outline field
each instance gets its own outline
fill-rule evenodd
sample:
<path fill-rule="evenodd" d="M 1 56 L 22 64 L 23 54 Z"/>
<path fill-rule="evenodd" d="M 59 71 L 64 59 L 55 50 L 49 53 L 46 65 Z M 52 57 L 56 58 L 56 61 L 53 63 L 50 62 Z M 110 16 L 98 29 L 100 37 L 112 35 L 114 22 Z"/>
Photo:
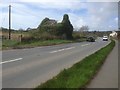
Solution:
<path fill-rule="evenodd" d="M 0 31 L 0 36 L 2 36 L 2 31 Z"/>
<path fill-rule="evenodd" d="M 23 38 L 24 37 L 29 37 L 31 35 L 27 32 L 19 32 L 21 31 L 17 32 L 18 31 L 14 32 L 16 31 L 13 32 L 12 30 L 11 35 L 11 40 L 18 40 L 18 42 L 21 38 L 21 34 Z M 5 32 L 0 31 L 0 36 L 4 36 L 2 37 L 8 39 L 8 35 L 9 33 L 5 31 Z"/>
<path fill-rule="evenodd" d="M 69 40 L 61 39 L 53 38 L 55 39 L 50 39 L 51 35 L 50 38 L 49 35 L 42 38 L 46 38 L 46 37 L 49 39 L 44 40 L 40 39 L 35 40 L 34 38 L 31 38 L 31 33 L 29 32 L 21 31 L 23 32 L 17 31 L 12 31 L 11 34 L 11 40 L 8 40 L 8 31 L 6 32 L 7 31 L 2 32 L 0 31 L 2 38 L 3 36 L 2 43 L 2 47 L 3 51 L 5 49 L 14 49 L 29 48 L 41 46 L 55 45 L 58 44 L 70 43 L 77 42 L 85 41 L 87 39 L 83 38 L 82 38 L 74 40 Z M 23 40 L 26 39 L 28 40 Z M 22 38 L 22 40 L 20 39 Z M 22 34 L 22 37 L 21 36 Z"/>

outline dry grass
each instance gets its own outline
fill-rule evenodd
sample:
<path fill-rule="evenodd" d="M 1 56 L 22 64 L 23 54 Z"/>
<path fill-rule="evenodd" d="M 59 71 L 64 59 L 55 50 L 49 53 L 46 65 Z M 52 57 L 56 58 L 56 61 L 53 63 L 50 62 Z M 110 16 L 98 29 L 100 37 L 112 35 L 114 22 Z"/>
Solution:
<path fill-rule="evenodd" d="M 11 32 L 11 40 L 20 40 L 21 36 L 21 33 L 19 32 Z M 8 32 L 4 32 L 0 31 L 0 36 L 5 36 L 3 37 L 8 38 Z M 22 37 L 29 37 L 31 35 L 29 33 L 25 32 L 23 32 L 22 35 Z"/>
<path fill-rule="evenodd" d="M 0 31 L 0 36 L 2 36 L 2 31 Z"/>

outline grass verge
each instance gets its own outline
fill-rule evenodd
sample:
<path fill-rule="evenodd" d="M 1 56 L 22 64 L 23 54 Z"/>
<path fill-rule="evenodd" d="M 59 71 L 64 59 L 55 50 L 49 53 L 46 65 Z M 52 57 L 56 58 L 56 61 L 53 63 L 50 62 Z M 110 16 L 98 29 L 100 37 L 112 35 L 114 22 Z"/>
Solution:
<path fill-rule="evenodd" d="M 92 54 L 89 56 L 85 58 L 81 61 L 73 65 L 71 68 L 65 69 L 62 71 L 56 76 L 46 82 L 41 84 L 41 85 L 34 89 L 36 90 L 40 90 L 46 88 L 77 88 L 75 89 L 79 88 L 77 89 L 82 88 L 84 88 L 86 84 L 90 81 L 97 72 L 105 60 L 108 55 L 111 51 L 115 45 L 115 41 L 111 41 L 111 43 L 104 47 L 99 50 L 93 54 Z"/>
<path fill-rule="evenodd" d="M 2 47 L 3 51 L 5 49 L 13 49 L 26 48 L 30 48 L 40 46 L 46 46 L 53 45 L 62 44 L 75 42 L 71 40 L 52 40 L 38 41 L 24 42 L 19 43 L 21 42 L 14 40 L 3 40 L 2 43 Z"/>

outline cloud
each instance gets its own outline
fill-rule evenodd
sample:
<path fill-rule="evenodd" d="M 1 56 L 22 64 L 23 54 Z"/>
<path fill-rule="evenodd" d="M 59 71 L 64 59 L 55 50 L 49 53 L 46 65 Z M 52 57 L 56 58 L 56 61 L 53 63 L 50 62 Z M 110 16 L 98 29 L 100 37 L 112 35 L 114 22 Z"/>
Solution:
<path fill-rule="evenodd" d="M 73 0 L 11 0 L 7 1 L 9 0 L 5 0 L 1 2 L 44 2 L 42 3 L 51 2 L 67 2 L 72 1 L 73 3 Z M 75 3 L 77 1 L 82 2 L 119 2 L 119 0 L 74 0 Z"/>
<path fill-rule="evenodd" d="M 117 17 L 114 19 L 117 24 L 118 22 L 118 17 Z"/>
<path fill-rule="evenodd" d="M 42 3 L 53 2 L 57 3 L 60 2 L 68 2 L 72 1 L 73 3 L 73 0 L 11 0 L 7 1 L 9 0 L 5 0 L 1 2 L 6 2 L 4 3 L 9 2 L 35 2 L 39 3 L 37 2 L 41 3 L 42 1 Z M 77 1 L 82 2 L 87 1 L 85 0 L 74 0 L 74 2 L 79 2 Z"/>
<path fill-rule="evenodd" d="M 75 28 L 79 28 L 84 25 L 86 25 L 86 23 L 83 18 L 78 15 L 77 15 L 73 13 L 68 13 L 68 14 L 70 18 L 69 18 L 74 27 Z"/>
<path fill-rule="evenodd" d="M 109 24 L 113 24 L 110 22 L 113 22 L 114 18 L 114 17 L 118 17 L 118 10 L 117 3 L 109 3 L 106 2 L 102 3 L 93 3 L 89 6 L 88 7 L 88 11 L 90 12 L 88 12 L 90 16 L 89 15 L 90 19 L 88 18 L 89 23 L 88 24 L 90 23 L 92 27 L 96 28 L 103 27 L 103 29 L 108 29 L 109 31 Z"/>
<path fill-rule="evenodd" d="M 119 2 L 119 0 L 88 0 L 85 2 Z"/>
<path fill-rule="evenodd" d="M 22 28 L 33 27 L 37 27 L 44 18 L 47 17 L 53 19 L 55 19 L 60 22 L 62 19 L 64 14 L 66 13 L 69 15 L 72 25 L 73 23 L 74 28 L 79 28 L 83 25 L 87 25 L 93 30 L 104 29 L 108 29 L 108 31 L 111 27 L 108 26 L 113 26 L 113 28 L 117 28 L 117 23 L 115 23 L 116 22 L 118 21 L 117 16 L 118 18 L 118 8 L 117 3 L 113 2 L 112 3 L 108 2 L 82 2 L 83 0 L 80 1 L 80 0 L 59 0 L 41 0 L 38 2 L 35 0 L 30 0 L 29 2 L 26 0 L 25 1 L 21 0 L 16 0 L 16 2 L 13 2 L 13 0 L 10 1 L 12 2 L 5 2 L 6 0 L 4 2 L 3 4 L 0 4 L 0 8 L 2 8 L 2 12 L 1 11 L 0 14 L 2 13 L 2 16 L 3 16 L 1 21 L 3 22 L 4 20 L 3 26 L 8 27 L 7 23 L 8 21 L 8 17 L 5 16 L 8 16 L 8 7 L 9 3 L 12 5 L 12 27 L 17 29 Z M 88 1 L 90 0 L 85 0 Z M 4 19 L 5 17 L 5 21 Z M 114 23 L 113 22 L 114 20 Z"/>

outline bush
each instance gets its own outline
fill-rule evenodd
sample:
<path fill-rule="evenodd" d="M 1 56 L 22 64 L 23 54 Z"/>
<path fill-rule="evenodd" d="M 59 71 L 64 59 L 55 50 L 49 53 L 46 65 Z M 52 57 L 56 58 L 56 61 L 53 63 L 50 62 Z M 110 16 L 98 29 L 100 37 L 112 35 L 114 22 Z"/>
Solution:
<path fill-rule="evenodd" d="M 22 37 L 21 42 L 28 43 L 33 42 L 31 41 L 37 40 L 33 37 L 32 36 L 28 37 Z"/>
<path fill-rule="evenodd" d="M 39 37 L 40 40 L 49 40 L 58 39 L 58 37 L 54 35 L 50 35 L 52 34 L 46 32 L 42 33 Z"/>
<path fill-rule="evenodd" d="M 4 35 L 2 35 L 1 39 L 7 39 L 8 37 Z"/>
<path fill-rule="evenodd" d="M 80 39 L 81 38 L 79 34 L 73 34 L 73 38 L 76 39 Z"/>

